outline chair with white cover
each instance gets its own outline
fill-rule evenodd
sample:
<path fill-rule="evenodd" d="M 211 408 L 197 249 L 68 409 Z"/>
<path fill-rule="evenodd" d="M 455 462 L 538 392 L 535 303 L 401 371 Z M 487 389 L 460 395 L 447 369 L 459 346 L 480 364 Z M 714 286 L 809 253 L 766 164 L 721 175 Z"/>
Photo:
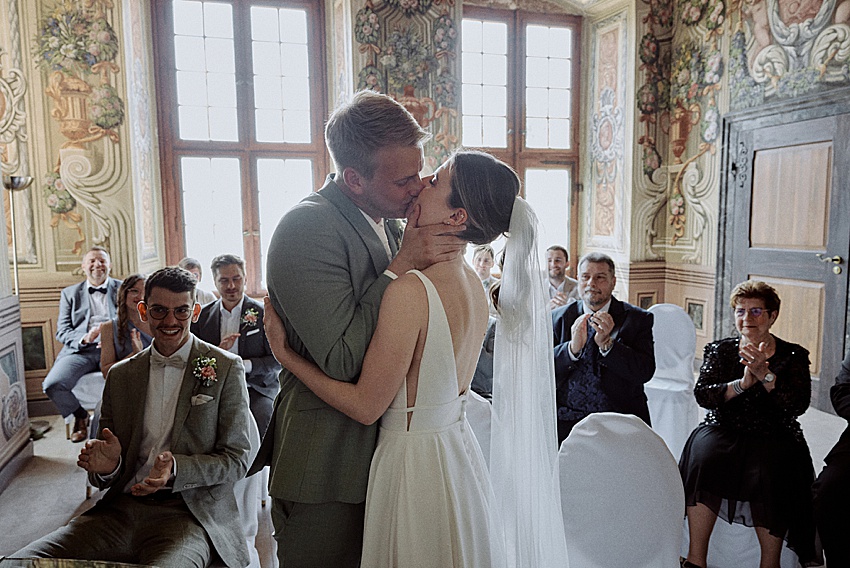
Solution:
<path fill-rule="evenodd" d="M 654 315 L 653 332 L 656 370 L 651 380 L 644 385 L 653 428 L 664 440 L 677 461 L 690 434 L 699 422 L 699 408 L 693 393 L 695 381 L 693 368 L 696 346 L 696 333 L 693 321 L 681 307 L 673 304 L 656 304 L 648 309 Z"/>
<path fill-rule="evenodd" d="M 466 416 L 471 428 L 477 439 L 480 446 L 486 462 L 489 468 L 491 427 L 492 413 L 492 407 L 491 403 L 473 391 L 469 390 L 466 406 Z"/>
<path fill-rule="evenodd" d="M 105 380 L 103 374 L 99 371 L 95 371 L 86 374 L 81 377 L 71 391 L 85 410 L 94 411 L 101 399 L 105 385 Z M 71 427 L 74 421 L 74 414 L 65 417 L 66 438 L 70 439 Z"/>
<path fill-rule="evenodd" d="M 685 504 L 683 487 L 676 463 L 663 440 L 636 416 L 613 413 L 595 413 L 579 422 L 561 446 L 559 454 L 562 505 L 570 565 L 585 568 L 678 568 Z"/>
<path fill-rule="evenodd" d="M 255 545 L 255 541 L 259 526 L 258 516 L 263 487 L 263 475 L 258 474 L 243 478 L 235 483 L 234 490 L 240 517 L 241 525 L 244 531 L 248 550 L 251 561 L 247 568 L 260 568 L 259 554 Z M 249 430 L 249 437 L 251 448 L 248 459 L 249 466 L 253 462 L 259 450 L 261 440 L 255 419 L 249 414 L 248 418 Z"/>

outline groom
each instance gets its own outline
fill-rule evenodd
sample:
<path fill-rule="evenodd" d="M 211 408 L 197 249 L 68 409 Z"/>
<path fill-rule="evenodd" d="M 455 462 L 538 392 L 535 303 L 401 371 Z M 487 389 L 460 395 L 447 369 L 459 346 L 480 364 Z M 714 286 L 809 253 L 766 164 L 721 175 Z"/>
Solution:
<path fill-rule="evenodd" d="M 423 165 L 422 144 L 428 135 L 407 110 L 387 96 L 363 90 L 330 116 L 324 136 L 337 173 L 329 175 L 323 188 L 303 200 L 282 218 L 273 236 L 268 253 L 267 280 L 269 295 L 278 314 L 282 316 L 291 347 L 336 380 L 355 382 L 376 324 L 382 295 L 396 275 L 452 257 L 464 244 L 453 235 L 466 227 L 417 227 L 418 211 L 412 214 L 400 251 L 397 218 L 405 217 L 424 185 L 419 175 Z M 359 565 L 369 467 L 376 442 L 377 426 L 363 426 L 324 403 L 284 367 L 280 377 L 281 389 L 261 450 L 249 474 L 271 464 L 269 488 L 280 567 L 355 567 Z"/>

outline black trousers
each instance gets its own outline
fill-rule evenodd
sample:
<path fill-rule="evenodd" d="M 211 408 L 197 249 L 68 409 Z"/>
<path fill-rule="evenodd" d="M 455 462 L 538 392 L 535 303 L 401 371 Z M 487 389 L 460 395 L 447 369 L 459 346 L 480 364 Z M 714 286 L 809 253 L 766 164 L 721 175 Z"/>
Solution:
<path fill-rule="evenodd" d="M 850 447 L 845 451 L 831 453 L 828 458 L 828 463 L 822 471 L 813 485 L 814 509 L 816 523 L 829 567 L 850 567 L 850 509 Z"/>

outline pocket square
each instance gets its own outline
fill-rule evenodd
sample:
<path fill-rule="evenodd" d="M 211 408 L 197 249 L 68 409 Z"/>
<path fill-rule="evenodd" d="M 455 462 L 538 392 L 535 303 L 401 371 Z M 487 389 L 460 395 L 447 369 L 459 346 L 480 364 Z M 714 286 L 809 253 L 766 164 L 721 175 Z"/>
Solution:
<path fill-rule="evenodd" d="M 194 406 L 202 405 L 208 403 L 215 398 L 212 396 L 201 394 L 197 394 L 191 398 L 191 405 Z"/>
<path fill-rule="evenodd" d="M 246 337 L 260 332 L 259 328 L 254 330 L 250 331 L 246 333 Z"/>

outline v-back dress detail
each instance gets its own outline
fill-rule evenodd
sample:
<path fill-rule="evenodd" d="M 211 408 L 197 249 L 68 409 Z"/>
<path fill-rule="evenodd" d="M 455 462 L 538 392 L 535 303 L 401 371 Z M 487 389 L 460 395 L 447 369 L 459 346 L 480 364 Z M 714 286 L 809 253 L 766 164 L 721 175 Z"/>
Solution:
<path fill-rule="evenodd" d="M 380 422 L 378 443 L 371 465 L 366 504 L 363 550 L 361 566 L 371 568 L 451 567 L 484 568 L 505 567 L 504 538 L 497 514 L 492 510 L 497 506 L 482 452 L 465 416 L 466 394 L 458 395 L 458 382 L 452 338 L 443 304 L 432 282 L 422 272 L 409 271 L 419 277 L 425 287 L 428 303 L 428 329 L 421 360 L 415 405 L 408 408 L 406 379 Z"/>

